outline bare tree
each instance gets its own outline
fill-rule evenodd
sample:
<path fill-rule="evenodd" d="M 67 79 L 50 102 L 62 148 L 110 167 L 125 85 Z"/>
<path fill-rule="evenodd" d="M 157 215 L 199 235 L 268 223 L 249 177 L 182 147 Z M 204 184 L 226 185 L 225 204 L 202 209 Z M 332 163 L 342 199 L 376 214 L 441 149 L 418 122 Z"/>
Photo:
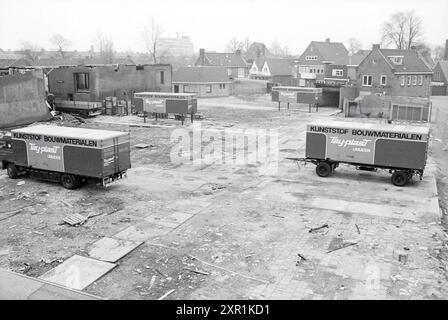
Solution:
<path fill-rule="evenodd" d="M 39 56 L 39 52 L 40 52 L 42 48 L 37 45 L 32 43 L 28 41 L 22 41 L 21 44 L 21 51 L 25 56 L 26 58 L 32 62 L 36 62 L 38 60 Z"/>
<path fill-rule="evenodd" d="M 108 36 L 105 36 L 99 31 L 98 30 L 95 40 L 100 56 L 106 63 L 112 63 L 114 55 L 114 44 L 112 38 Z"/>
<path fill-rule="evenodd" d="M 356 38 L 352 37 L 348 39 L 348 51 L 351 56 L 357 52 L 362 49 L 362 44 L 360 40 Z"/>
<path fill-rule="evenodd" d="M 154 64 L 156 64 L 160 55 L 159 48 L 160 37 L 162 33 L 162 31 L 160 27 L 157 23 L 153 16 L 152 18 L 151 16 L 149 25 L 144 28 L 143 35 L 143 40 L 144 40 L 147 51 L 151 56 L 153 60 Z"/>
<path fill-rule="evenodd" d="M 423 30 L 422 21 L 420 17 L 415 16 L 413 11 L 409 11 L 405 12 L 398 12 L 392 15 L 389 21 L 383 23 L 381 40 L 384 45 L 392 44 L 398 49 L 410 49 L 420 38 L 423 34 Z"/>
<path fill-rule="evenodd" d="M 229 52 L 236 52 L 237 50 L 241 50 L 243 47 L 243 43 L 239 41 L 238 40 L 236 37 L 233 37 L 229 42 L 226 47 L 226 51 Z"/>
<path fill-rule="evenodd" d="M 274 55 L 279 56 L 283 54 L 283 51 L 280 44 L 277 40 L 274 40 L 271 44 L 269 51 Z"/>
<path fill-rule="evenodd" d="M 248 52 L 251 45 L 252 44 L 248 36 L 246 36 L 242 43 L 242 51 L 243 49 L 244 53 L 247 53 Z"/>
<path fill-rule="evenodd" d="M 444 59 L 445 51 L 445 47 L 442 45 L 436 45 L 432 51 L 432 55 L 435 62 L 437 62 Z"/>
<path fill-rule="evenodd" d="M 65 58 L 66 49 L 70 47 L 71 45 L 71 41 L 67 39 L 63 36 L 60 34 L 54 34 L 50 39 L 50 41 L 53 45 L 57 47 L 57 49 L 60 54 L 62 58 Z"/>

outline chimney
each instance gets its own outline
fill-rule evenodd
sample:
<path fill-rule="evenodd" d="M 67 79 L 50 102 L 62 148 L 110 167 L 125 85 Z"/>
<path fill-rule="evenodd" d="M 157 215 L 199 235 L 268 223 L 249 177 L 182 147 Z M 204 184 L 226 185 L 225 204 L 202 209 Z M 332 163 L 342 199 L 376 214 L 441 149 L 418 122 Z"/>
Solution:
<path fill-rule="evenodd" d="M 235 54 L 240 55 L 241 55 L 241 49 L 237 49 L 235 52 Z"/>
<path fill-rule="evenodd" d="M 199 57 L 200 65 L 203 65 L 201 66 L 205 65 L 205 48 L 204 50 L 203 48 L 199 50 Z"/>
<path fill-rule="evenodd" d="M 380 44 L 373 44 L 372 46 L 372 50 L 378 49 L 379 50 L 380 48 Z"/>
<path fill-rule="evenodd" d="M 448 40 L 447 38 L 445 45 L 445 51 L 444 60 L 448 61 Z"/>
<path fill-rule="evenodd" d="M 325 41 L 327 43 L 331 42 L 330 41 L 330 38 L 326 38 Z"/>

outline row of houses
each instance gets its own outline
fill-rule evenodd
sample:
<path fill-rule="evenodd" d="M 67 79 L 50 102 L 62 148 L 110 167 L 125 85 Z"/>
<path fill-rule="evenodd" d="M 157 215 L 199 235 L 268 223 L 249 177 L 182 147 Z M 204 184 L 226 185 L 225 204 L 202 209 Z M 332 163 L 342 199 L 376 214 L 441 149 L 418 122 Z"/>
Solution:
<path fill-rule="evenodd" d="M 432 93 L 430 89 L 436 87 L 441 93 L 446 94 L 448 71 L 447 61 L 440 61 L 433 70 L 416 50 L 406 50 L 386 49 L 374 44 L 371 50 L 361 50 L 351 56 L 341 42 L 332 42 L 327 38 L 325 41 L 312 41 L 299 58 L 283 59 L 274 57 L 262 43 L 253 43 L 244 57 L 240 50 L 233 53 L 225 53 L 209 52 L 204 49 L 199 49 L 199 54 L 192 66 L 180 66 L 173 71 L 171 64 L 138 64 L 130 58 L 119 58 L 111 63 L 100 58 L 91 57 L 80 59 L 41 59 L 33 64 L 23 58 L 15 59 L 0 59 L 0 75 L 11 74 L 39 68 L 43 69 L 46 76 L 46 90 L 61 99 L 79 101 L 100 101 L 107 96 L 115 96 L 121 99 L 129 98 L 133 91 L 169 91 L 183 93 L 196 93 L 201 97 L 226 96 L 230 94 L 233 83 L 237 80 L 248 78 L 265 81 L 272 85 L 323 86 L 355 86 L 359 95 L 374 94 L 419 97 L 428 97 Z"/>

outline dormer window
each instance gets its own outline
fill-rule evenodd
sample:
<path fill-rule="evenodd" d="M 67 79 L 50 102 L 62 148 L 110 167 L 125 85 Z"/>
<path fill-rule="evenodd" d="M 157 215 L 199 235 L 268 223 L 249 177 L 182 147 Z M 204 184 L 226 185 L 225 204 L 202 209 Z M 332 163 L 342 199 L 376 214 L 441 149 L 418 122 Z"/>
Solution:
<path fill-rule="evenodd" d="M 317 60 L 317 56 L 306 56 L 306 58 L 305 59 L 309 61 L 313 61 Z"/>
<path fill-rule="evenodd" d="M 403 56 L 390 56 L 388 57 L 393 64 L 398 65 L 402 65 L 403 63 Z"/>

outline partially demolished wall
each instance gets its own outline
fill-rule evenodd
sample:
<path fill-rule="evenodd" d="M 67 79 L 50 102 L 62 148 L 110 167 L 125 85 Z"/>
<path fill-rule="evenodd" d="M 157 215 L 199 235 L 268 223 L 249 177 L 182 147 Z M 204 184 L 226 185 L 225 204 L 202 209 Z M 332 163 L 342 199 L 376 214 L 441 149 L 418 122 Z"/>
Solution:
<path fill-rule="evenodd" d="M 32 72 L 0 77 L 0 129 L 4 129 L 29 124 L 38 121 L 42 121 L 50 119 L 51 115 L 45 103 L 44 75 L 40 69 Z"/>

